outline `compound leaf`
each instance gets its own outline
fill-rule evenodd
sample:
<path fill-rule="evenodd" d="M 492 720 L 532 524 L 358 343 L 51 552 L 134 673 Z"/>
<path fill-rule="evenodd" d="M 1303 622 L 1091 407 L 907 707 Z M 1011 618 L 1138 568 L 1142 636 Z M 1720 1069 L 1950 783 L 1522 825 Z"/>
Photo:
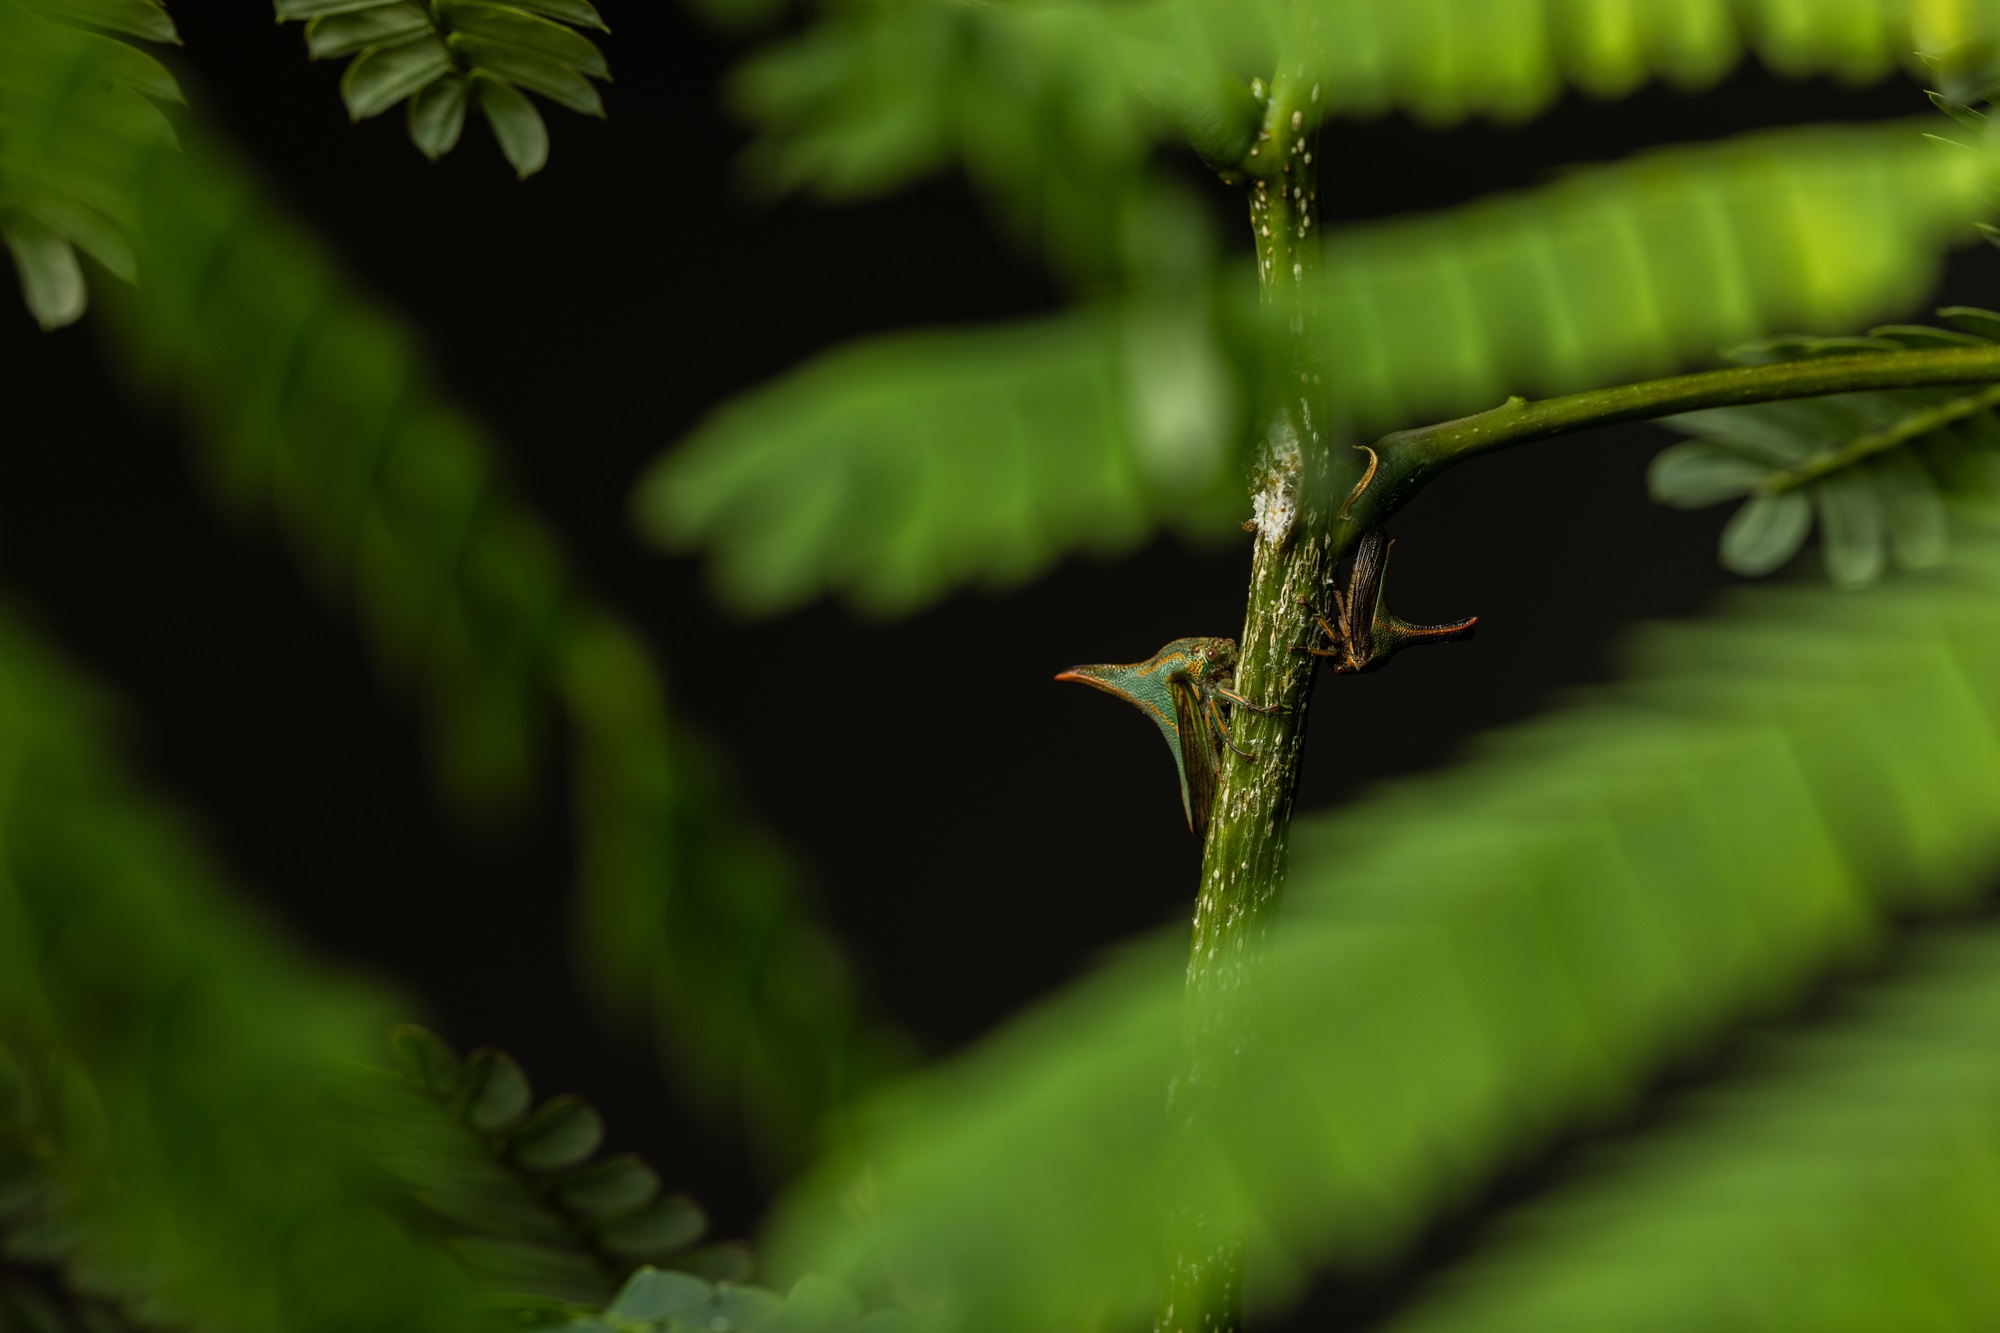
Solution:
<path fill-rule="evenodd" d="M 342 94 L 354 120 L 376 115 L 408 99 L 408 132 L 417 149 L 434 160 L 457 145 L 468 105 L 487 117 L 506 158 L 522 179 L 542 169 L 549 155 L 546 126 L 520 89 L 536 92 L 576 111 L 602 117 L 604 103 L 589 79 L 610 79 L 609 69 L 600 51 L 577 27 L 605 28 L 595 9 L 583 0 L 541 0 L 537 3 L 505 4 L 484 0 L 442 0 L 427 6 L 404 0 L 276 0 L 279 19 L 308 19 L 304 37 L 312 58 L 354 56 L 342 79 Z"/>
<path fill-rule="evenodd" d="M 1336 814 L 1296 822 L 1285 914 L 1272 928 L 1242 1042 L 1258 1056 L 1194 1118 L 1164 1116 L 1159 1098 L 1182 1058 L 1184 931 L 1157 941 L 879 1102 L 817 1176 L 782 1208 L 769 1253 L 777 1271 L 821 1272 L 865 1291 L 888 1278 L 953 1330 L 1053 1327 L 1080 1309 L 1109 1327 L 1146 1317 L 1173 1231 L 1171 1200 L 1199 1197 L 1213 1224 L 1249 1239 L 1249 1262 L 1274 1300 L 1318 1267 L 1379 1272 L 1445 1211 L 1555 1135 L 1624 1114 L 1667 1067 L 1799 1001 L 1804 991 L 1921 919 L 1960 913 L 1990 890 L 2000 845 L 2000 540 L 1967 539 L 1939 571 L 1859 594 L 1806 586 L 1742 590 L 1727 616 L 1645 634 L 1625 685 L 1489 739 L 1453 771 L 1400 783 Z M 1647 1327 L 1641 1318 L 1525 1323 L 1522 1327 Z M 1706 1275 L 1668 1264 L 1657 1275 L 1711 1292 Z M 1727 1212 L 1679 1211 L 1718 1229 Z M 1993 1068 L 1991 1041 L 1964 1043 Z"/>

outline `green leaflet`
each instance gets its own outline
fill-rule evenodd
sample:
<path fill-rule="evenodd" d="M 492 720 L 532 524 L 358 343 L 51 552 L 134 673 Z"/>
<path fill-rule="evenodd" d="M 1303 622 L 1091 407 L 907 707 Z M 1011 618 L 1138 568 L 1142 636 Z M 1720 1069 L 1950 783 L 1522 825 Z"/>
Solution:
<path fill-rule="evenodd" d="M 255 179 L 213 146 L 199 120 L 188 122 L 184 154 L 141 119 L 105 124 L 58 116 L 6 141 L 7 161 L 34 178 L 75 178 L 79 191 L 117 200 L 144 280 L 109 299 L 108 341 L 133 382 L 182 413 L 220 504 L 275 521 L 329 604 L 352 608 L 387 676 L 421 700 L 439 785 L 467 812 L 501 812 L 533 782 L 556 724 L 570 728 L 577 775 L 579 957 L 594 990 L 619 1017 L 649 1032 L 698 1105 L 746 1117 L 754 1139 L 777 1158 L 799 1151 L 817 1118 L 873 1075 L 898 1042 L 866 1016 L 835 945 L 804 910 L 797 874 L 768 834 L 739 810 L 708 749 L 670 713 L 650 651 L 578 584 L 553 534 L 517 497 L 483 428 L 437 393 L 415 339 L 363 297 L 317 245 L 261 199 Z M 0 27 L 0 90 L 43 71 L 85 84 L 102 48 L 57 29 Z M 0 26 L 18 16 L 13 0 L 0 0 Z M 116 181 L 144 187 L 120 196 Z"/>
<path fill-rule="evenodd" d="M 371 1147 L 427 1215 L 425 1229 L 470 1270 L 490 1302 L 546 1321 L 550 1309 L 602 1307 L 647 1259 L 724 1278 L 747 1275 L 748 1255 L 738 1246 L 690 1249 L 707 1228 L 701 1209 L 684 1196 L 660 1196 L 658 1178 L 646 1164 L 632 1155 L 592 1160 L 605 1130 L 596 1112 L 575 1097 L 555 1097 L 535 1108 L 527 1077 L 506 1054 L 484 1049 L 461 1061 L 441 1040 L 423 1029 L 405 1026 L 393 1038 L 400 1067 L 393 1073 L 355 1072 L 343 1085 Z"/>
<path fill-rule="evenodd" d="M 71 1289 L 120 1308 L 144 1326 L 273 1333 L 389 1328 L 465 1330 L 492 1326 L 472 1309 L 470 1290 L 441 1250 L 412 1240 L 391 1219 L 393 1199 L 364 1144 L 327 1093 L 334 1065 L 373 1057 L 389 1016 L 388 998 L 305 957 L 231 896 L 179 822 L 128 783 L 102 742 L 105 707 L 10 614 L 0 620 L 0 788 L 0 1066 L 17 1118 L 24 1109 L 36 1125 L 28 1163 L 13 1154 L 0 1124 L 0 1228 L 12 1257 L 58 1269 Z"/>
<path fill-rule="evenodd" d="M 668 547 L 706 550 L 719 591 L 742 610 L 770 613 L 831 592 L 875 613 L 912 611 L 964 583 L 1007 586 L 1036 576 L 1066 552 L 1130 550 L 1163 523 L 1223 534 L 1242 514 L 1233 456 L 1246 433 L 1247 373 L 1261 330 L 1249 273 L 1228 272 L 1212 280 L 1242 297 L 1217 316 L 1190 283 L 1147 285 L 1123 302 L 997 329 L 873 339 L 837 350 L 723 407 L 647 476 L 637 501 L 644 530 Z M 1441 214 L 1332 233 L 1313 293 L 1316 333 L 1337 418 L 1368 432 L 1486 407 L 1512 392 L 1560 392 L 1682 366 L 1721 346 L 1792 325 L 1834 331 L 1906 305 L 1934 282 L 1940 253 L 1986 205 L 1987 168 L 1972 154 L 1942 154 L 1906 125 L 1767 133 L 1576 172 L 1552 185 Z"/>
<path fill-rule="evenodd" d="M 967 582 L 1006 587 L 1033 578 L 1069 549 L 1110 554 L 1131 548 L 1177 511 L 1221 515 L 1233 507 L 1232 440 L 1238 433 L 1238 395 L 1199 308 L 1137 304 L 1129 311 L 1088 309 L 1012 327 L 878 339 L 837 350 L 771 386 L 726 405 L 648 475 L 636 502 L 648 535 L 675 547 L 706 547 L 719 590 L 739 608 L 769 614 L 825 593 L 842 593 L 869 613 L 904 614 Z"/>
<path fill-rule="evenodd" d="M 1706 88 L 1751 54 L 1790 78 L 1826 74 L 1861 83 L 1913 64 L 1913 51 L 1953 51 L 1997 18 L 1993 0 L 1965 0 L 1913 10 L 1902 0 L 1602 0 L 1584 7 L 1533 0 L 1153 0 L 1107 5 L 1078 0 L 971 6 L 936 0 L 888 0 L 884 3 L 830 5 L 818 22 L 748 61 L 737 81 L 736 101 L 763 131 L 747 162 L 752 176 L 781 188 L 809 188 L 836 197 L 879 191 L 956 162 L 991 192 L 1025 237 L 1050 246 L 1060 263 L 1096 274 L 1117 263 L 1116 212 L 1133 193 L 1151 144 L 1187 133 L 1221 161 L 1257 117 L 1242 88 L 1248 74 L 1279 72 L 1319 91 L 1312 103 L 1333 116 L 1376 116 L 1399 108 L 1438 126 L 1479 114 L 1519 120 L 1543 110 L 1566 86 L 1615 97 L 1658 77 L 1685 89 Z M 741 8 L 727 0 L 708 0 L 722 14 Z"/>
<path fill-rule="evenodd" d="M 1763 575 L 1781 567 L 1803 546 L 1818 519 L 1825 569 L 1834 584 L 1855 589 L 1876 581 L 1891 562 L 1903 569 L 1925 569 L 1942 561 L 1948 548 L 1948 502 L 1985 514 L 2000 503 L 2000 387 L 1839 394 L 1827 398 L 1687 413 L 1665 422 L 1697 439 L 1665 450 L 1654 460 L 1648 483 L 1656 500 L 1688 509 L 1748 496 L 1722 535 L 1722 563 L 1743 575 Z M 1971 333 L 1917 326 L 1885 326 L 1864 339 L 1789 338 L 1741 349 L 1739 360 L 1756 361 L 1953 342 L 1986 343 L 2000 330 L 2000 316 L 1968 307 L 1948 307 L 1938 313 Z"/>
<path fill-rule="evenodd" d="M 39 7 L 61 21 L 83 25 L 150 42 L 178 44 L 180 39 L 172 20 L 159 0 L 49 0 Z"/>
<path fill-rule="evenodd" d="M 181 102 L 179 87 L 163 65 L 121 40 L 40 22 L 21 0 L 0 0 L 0 51 L 10 55 L 0 79 L 0 163 L 0 240 L 11 258 L 26 308 L 48 330 L 79 319 L 88 305 L 88 285 L 78 251 L 127 281 L 134 273 L 129 239 L 132 181 L 145 159 L 161 144 L 174 143 L 174 131 L 155 104 Z M 147 0 L 62 0 L 50 16 L 160 41 L 178 41 L 170 20 Z"/>
<path fill-rule="evenodd" d="M 605 108 L 590 79 L 610 80 L 609 68 L 598 48 L 575 28 L 607 29 L 588 0 L 526 0 L 522 3 L 496 3 L 491 0 L 439 0 L 427 7 L 408 0 L 274 0 L 279 20 L 306 20 L 305 41 L 313 59 L 354 56 L 342 78 L 342 96 L 354 120 L 373 116 L 407 100 L 409 137 L 421 152 L 435 160 L 458 143 L 468 105 L 476 105 L 491 125 L 503 154 L 522 179 L 540 170 L 547 160 L 547 133 L 540 116 L 520 90 L 525 88 L 584 114 L 602 116 Z M 468 80 L 478 95 L 468 97 Z"/>
<path fill-rule="evenodd" d="M 905 1333 L 917 1325 L 902 1311 L 887 1308 L 865 1313 L 854 1295 L 839 1284 L 810 1276 L 797 1282 L 787 1297 L 762 1288 L 701 1281 L 685 1274 L 641 1269 L 596 1317 L 585 1316 L 563 1327 L 575 1333 L 712 1333 L 716 1330 L 740 1330 L 745 1333 Z"/>
<path fill-rule="evenodd" d="M 1487 1252 L 1437 1285 L 1435 1297 L 1389 1327 L 1401 1333 L 1512 1333 L 1555 1328 L 1645 1329 L 1657 1333 L 1735 1328 L 1981 1328 L 2000 1319 L 1990 1260 L 2000 1228 L 2000 935 L 1987 923 L 1950 938 L 1921 940 L 1911 956 L 1894 960 L 1890 977 L 1842 1000 L 1831 1022 L 1760 1041 L 1742 1062 L 1746 1075 L 1692 1100 L 1666 1131 L 1594 1156 L 1580 1176 L 1500 1228 Z"/>
<path fill-rule="evenodd" d="M 1051 1002 L 972 1052 L 885 1097 L 818 1178 L 788 1201 L 768 1251 L 779 1271 L 818 1271 L 866 1290 L 885 1273 L 943 1328 L 1010 1329 L 1143 1319 L 1163 1263 L 1169 1200 L 1197 1198 L 1251 1241 L 1251 1268 L 1273 1301 L 1315 1266 L 1363 1267 L 1390 1259 L 1430 1220 L 1522 1153 L 1619 1111 L 1670 1063 L 1790 1001 L 1804 984 L 1867 952 L 1901 919 L 1962 908 L 1990 882 L 2000 850 L 2000 543 L 1982 537 L 1934 573 L 1861 595 L 1806 588 L 1740 594 L 1730 615 L 1643 635 L 1628 684 L 1487 740 L 1454 771 L 1401 783 L 1345 811 L 1298 823 L 1284 919 L 1273 930 L 1250 1031 L 1251 1073 L 1194 1131 L 1172 1131 L 1160 1098 L 1181 1056 L 1183 936 L 1162 941 Z M 844 1206 L 864 1170 L 869 1213 Z"/>

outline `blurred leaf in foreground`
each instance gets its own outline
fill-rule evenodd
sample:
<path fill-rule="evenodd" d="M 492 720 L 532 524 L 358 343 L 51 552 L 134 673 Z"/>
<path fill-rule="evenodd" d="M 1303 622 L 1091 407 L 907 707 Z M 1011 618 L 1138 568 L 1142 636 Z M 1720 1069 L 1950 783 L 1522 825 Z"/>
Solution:
<path fill-rule="evenodd" d="M 801 1154 L 819 1117 L 896 1056 L 900 1039 L 865 1010 L 839 947 L 808 911 L 796 868 L 769 832 L 742 811 L 711 750 L 672 714 L 651 651 L 579 581 L 554 532 L 523 500 L 491 435 L 444 393 L 416 338 L 265 197 L 257 180 L 198 117 L 183 117 L 184 152 L 150 120 L 102 122 L 34 102 L 32 131 L 4 139 L 11 179 L 69 175 L 118 202 L 141 281 L 106 285 L 107 342 L 117 368 L 152 401 L 180 411 L 218 503 L 253 522 L 275 521 L 320 592 L 357 619 L 386 675 L 420 697 L 439 783 L 463 812 L 489 816 L 517 807 L 552 750 L 556 723 L 573 729 L 579 827 L 579 969 L 611 1011 L 654 1036 L 668 1067 L 700 1108 L 744 1116 L 753 1139 L 777 1161 Z M 122 44 L 28 19 L 13 0 L 0 0 L 0 94 L 37 71 L 59 70 L 65 86 L 104 79 Z"/>
<path fill-rule="evenodd" d="M 466 1284 L 443 1252 L 417 1242 L 395 1225 L 388 1183 L 327 1092 L 333 1066 L 373 1058 L 392 1010 L 384 995 L 329 974 L 220 889 L 218 875 L 173 819 L 122 780 L 100 741 L 102 709 L 10 614 L 0 627 L 0 1033 L 16 1067 L 40 1071 L 30 1093 L 44 1109 L 26 1196 L 14 1190 L 0 1210 L 10 1252 L 58 1265 L 77 1289 L 120 1305 L 143 1324 L 245 1333 L 374 1328 L 467 1329 L 482 1326 Z"/>
<path fill-rule="evenodd" d="M 874 613 L 907 613 L 966 583 L 1006 587 L 1036 576 L 1068 552 L 1122 553 L 1164 525 L 1225 537 L 1247 512 L 1238 465 L 1266 323 L 1249 272 L 1211 272 L 1201 247 L 1159 234 L 1149 242 L 1177 258 L 1155 266 L 1172 279 L 1057 316 L 1000 328 L 881 337 L 835 350 L 723 407 L 650 472 L 637 499 L 644 530 L 663 545 L 707 552 L 717 589 L 738 609 L 766 614 L 835 593 Z M 1551 185 L 1438 214 L 1349 229 L 1327 237 L 1322 272 L 1312 281 L 1313 333 L 1337 425 L 1365 434 L 1489 406 L 1508 394 L 1565 392 L 1703 362 L 1720 346 L 1789 327 L 1834 333 L 1907 306 L 1935 282 L 1943 251 L 1987 209 L 1992 171 L 1978 155 L 1940 152 L 1909 125 L 1771 132 L 1578 171 Z M 1160 232 L 1192 227 L 1161 208 Z"/>
<path fill-rule="evenodd" d="M 1804 1032 L 1761 1039 L 1742 1063 L 1751 1071 L 1730 1085 L 1694 1098 L 1661 1133 L 1592 1156 L 1552 1195 L 1503 1223 L 1480 1259 L 1444 1275 L 1412 1314 L 1387 1326 L 1403 1333 L 1525 1333 L 1530 1330 L 1602 1328 L 1663 1333 L 1731 1328 L 1973 1329 L 2000 1322 L 1992 1256 L 2000 1245 L 2000 930 L 1981 922 L 1953 937 L 1919 938 L 1886 979 L 1844 999 L 1829 1019 Z"/>
<path fill-rule="evenodd" d="M 1140 1319 L 1167 1259 L 1169 1202 L 1194 1196 L 1250 1240 L 1251 1267 L 1272 1302 L 1318 1265 L 1362 1267 L 1390 1259 L 1443 1209 L 1558 1134 L 1615 1116 L 1662 1071 L 1746 1021 L 1779 1010 L 1828 969 L 1868 953 L 1898 918 L 1965 905 L 2000 862 L 2000 543 L 1982 538 L 1930 575 L 1872 593 L 1756 590 L 1736 599 L 1732 615 L 1642 635 L 1629 684 L 1487 740 L 1455 771 L 1400 783 L 1346 811 L 1298 823 L 1285 918 L 1269 940 L 1253 1069 L 1195 1132 L 1170 1132 L 1163 1097 L 1180 1057 L 1182 938 L 1163 941 L 1045 1006 L 966 1057 L 907 1085 L 855 1124 L 848 1151 L 788 1204 L 770 1252 L 780 1270 L 820 1272 L 902 1301 L 950 1328 L 999 1330 Z"/>

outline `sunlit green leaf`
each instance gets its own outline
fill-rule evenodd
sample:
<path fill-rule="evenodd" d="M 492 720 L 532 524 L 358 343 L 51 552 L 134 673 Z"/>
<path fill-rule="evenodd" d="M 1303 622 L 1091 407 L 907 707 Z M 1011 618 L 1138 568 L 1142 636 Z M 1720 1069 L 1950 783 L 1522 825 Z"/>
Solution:
<path fill-rule="evenodd" d="M 1917 12 L 1900 0 L 1859 0 L 1803 5 L 1793 0 L 1600 0 L 1584 8 L 1493 0 L 1456 0 L 1448 6 L 1393 0 L 1143 0 L 1115 5 L 1069 2 L 973 6 L 910 0 L 904 3 L 847 6 L 752 58 L 737 81 L 736 100 L 764 131 L 749 158 L 748 173 L 763 184 L 843 195 L 883 190 L 957 162 L 990 191 L 1023 236 L 1088 272 L 1108 265 L 1105 216 L 1132 193 L 1149 147 L 1215 114 L 1217 83 L 1282 72 L 1309 92 L 1307 105 L 1326 115 L 1370 117 L 1401 109 L 1429 125 L 1448 125 L 1479 114 L 1512 121 L 1540 113 L 1567 87 L 1602 97 L 1622 96 L 1657 78 L 1689 91 L 1712 85 L 1750 53 L 1789 78 L 1826 74 L 1861 83 L 1913 65 L 1916 50 L 1951 52 L 1948 67 L 1961 65 L 1990 14 L 1980 3 L 1941 5 Z"/>
<path fill-rule="evenodd" d="M 711 1302 L 715 1293 L 709 1284 L 685 1274 L 642 1267 L 631 1277 L 606 1309 L 608 1315 L 640 1322 L 652 1322 Z"/>
<path fill-rule="evenodd" d="M 1037 574 L 1064 549 L 1113 551 L 1135 545 L 1159 515 L 1205 491 L 1230 488 L 1228 435 L 1236 430 L 1234 391 L 1197 325 L 1186 357 L 1136 337 L 1134 324 L 1110 311 L 1087 311 L 1012 327 L 889 339 L 844 349 L 719 413 L 649 480 L 639 500 L 647 530 L 670 542 L 702 541 L 718 559 L 713 574 L 734 603 L 751 609 L 774 610 L 824 591 L 844 591 L 872 611 L 907 611 L 966 579 L 1005 585 Z M 1139 393 L 1192 395 L 1185 435 L 1145 435 Z"/>
<path fill-rule="evenodd" d="M 1125 549 L 1165 522 L 1224 535 L 1247 511 L 1230 474 L 1252 394 L 1238 367 L 1254 356 L 1261 316 L 1236 309 L 1218 325 L 1199 301 L 1141 294 L 1125 310 L 1099 308 L 1000 330 L 876 339 L 834 352 L 724 407 L 648 476 L 638 500 L 645 531 L 668 546 L 708 551 L 717 587 L 740 609 L 765 613 L 833 592 L 876 612 L 908 611 L 963 583 L 1011 584 L 1038 573 L 1066 551 Z M 1845 329 L 1920 297 L 1935 279 L 1943 249 L 1987 203 L 1985 168 L 1941 156 L 1900 126 L 1770 133 L 1577 172 L 1544 189 L 1498 197 L 1446 213 L 1337 231 L 1326 238 L 1322 273 L 1312 284 L 1315 337 L 1335 418 L 1360 435 L 1488 407 L 1512 393 L 1560 393 L 1712 359 L 1717 348 L 1786 327 Z M 1787 430 L 1766 431 L 1793 462 L 1811 451 Z M 1233 271 L 1221 279 L 1249 306 L 1255 280 Z"/>

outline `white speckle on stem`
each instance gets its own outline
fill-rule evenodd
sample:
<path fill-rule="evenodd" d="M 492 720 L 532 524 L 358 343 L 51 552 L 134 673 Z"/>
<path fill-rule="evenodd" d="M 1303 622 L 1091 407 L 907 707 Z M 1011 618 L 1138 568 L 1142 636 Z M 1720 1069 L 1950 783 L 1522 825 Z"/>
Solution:
<path fill-rule="evenodd" d="M 1280 412 L 1270 425 L 1268 464 L 1262 481 L 1252 496 L 1253 521 L 1260 542 L 1282 544 L 1289 538 L 1297 516 L 1298 486 L 1302 463 L 1299 437 L 1288 416 Z"/>

